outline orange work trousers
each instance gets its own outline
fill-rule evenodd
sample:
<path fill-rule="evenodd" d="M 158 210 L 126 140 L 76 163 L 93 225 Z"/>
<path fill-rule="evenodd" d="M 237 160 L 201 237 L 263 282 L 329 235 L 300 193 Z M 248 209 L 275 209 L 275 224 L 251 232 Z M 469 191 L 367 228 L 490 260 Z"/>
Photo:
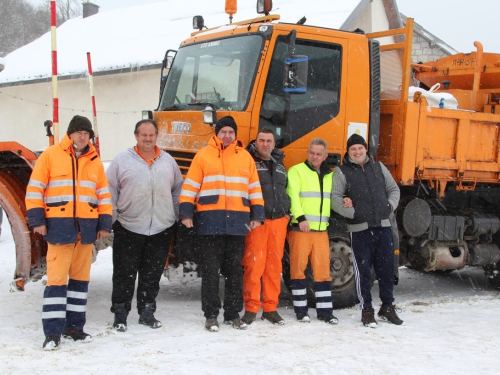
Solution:
<path fill-rule="evenodd" d="M 46 258 L 47 262 L 47 286 L 60 286 L 68 284 L 68 277 L 73 280 L 86 281 L 90 281 L 90 272 L 92 260 L 93 244 L 81 244 L 79 234 L 77 243 L 58 245 L 48 243 L 48 249 Z"/>
<path fill-rule="evenodd" d="M 331 281 L 330 270 L 330 257 L 329 240 L 327 231 L 317 232 L 310 232 L 290 231 L 288 234 L 288 240 L 290 251 L 290 273 L 291 279 L 296 279 L 300 280 L 306 278 L 305 273 L 309 259 L 311 262 L 314 281 L 317 282 Z"/>
<path fill-rule="evenodd" d="M 264 224 L 249 232 L 245 240 L 245 253 L 242 263 L 244 268 L 243 287 L 243 294 L 245 306 L 245 311 L 257 313 L 262 305 L 264 312 L 276 311 L 278 306 L 281 283 L 282 260 L 284 249 L 284 245 L 289 221 L 287 217 L 283 217 L 275 220 L 266 219 Z M 262 284 L 262 294 L 263 300 L 261 303 L 261 282 Z"/>

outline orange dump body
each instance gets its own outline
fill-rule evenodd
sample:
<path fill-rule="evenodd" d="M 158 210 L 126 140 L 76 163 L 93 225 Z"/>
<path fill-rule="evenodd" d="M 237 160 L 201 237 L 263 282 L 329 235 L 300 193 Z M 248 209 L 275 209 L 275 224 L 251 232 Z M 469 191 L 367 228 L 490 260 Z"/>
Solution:
<path fill-rule="evenodd" d="M 457 100 L 459 105 L 459 109 L 470 110 L 478 112 L 495 113 L 500 113 L 500 107 L 499 103 L 500 95 L 500 54 L 492 53 L 482 53 L 482 46 L 479 42 L 475 42 L 478 51 L 466 54 L 462 53 L 446 57 L 433 62 L 422 64 L 414 64 L 416 78 L 422 83 L 430 88 L 438 83 L 441 84 L 440 91 L 452 94 Z"/>
<path fill-rule="evenodd" d="M 430 88 L 437 83 L 441 83 L 443 89 L 443 81 L 450 81 L 449 89 L 473 90 L 473 86 L 478 52 L 472 52 L 467 54 L 463 53 L 458 54 L 439 59 L 437 61 L 416 65 L 416 78 Z M 500 92 L 500 54 L 494 53 L 482 53 L 482 62 L 480 68 L 481 79 L 479 85 L 479 91 L 485 91 L 489 92 L 493 91 Z"/>

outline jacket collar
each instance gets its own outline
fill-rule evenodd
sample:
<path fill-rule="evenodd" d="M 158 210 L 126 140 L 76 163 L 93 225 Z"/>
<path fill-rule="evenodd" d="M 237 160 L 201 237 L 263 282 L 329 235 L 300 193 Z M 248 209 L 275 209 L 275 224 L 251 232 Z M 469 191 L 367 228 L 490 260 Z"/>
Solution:
<path fill-rule="evenodd" d="M 75 154 L 73 146 L 73 140 L 67 135 L 69 134 L 65 134 L 62 140 L 60 141 L 59 146 L 66 152 L 71 154 Z M 82 155 L 91 155 L 96 152 L 95 148 L 90 141 L 89 142 L 82 152 L 81 156 Z"/>
<path fill-rule="evenodd" d="M 349 158 L 348 152 L 346 152 L 343 159 L 343 164 L 352 168 L 361 167 L 362 167 L 360 164 L 356 163 Z M 363 166 L 371 162 L 371 158 L 369 154 L 368 155 L 367 153 L 365 162 Z"/>
<path fill-rule="evenodd" d="M 259 155 L 258 156 L 256 145 L 255 147 L 256 140 L 252 140 L 249 144 L 246 148 L 246 149 L 251 155 L 254 159 L 256 161 L 260 161 L 262 160 Z M 277 148 L 274 148 L 271 153 L 270 157 L 273 162 L 280 162 L 284 157 L 285 156 L 283 152 Z"/>
<path fill-rule="evenodd" d="M 324 162 L 321 163 L 319 171 L 320 175 L 326 175 L 333 172 L 332 171 L 327 165 L 325 162 Z M 307 167 L 313 171 L 316 171 L 307 159 L 305 162 L 304 162 Z"/>
<path fill-rule="evenodd" d="M 225 147 L 222 141 L 214 135 L 210 140 L 209 139 L 208 145 L 214 147 L 220 151 L 229 150 L 229 149 L 233 149 L 237 152 L 241 149 L 243 149 L 243 145 L 241 141 L 237 139 L 230 144 L 229 146 Z"/>

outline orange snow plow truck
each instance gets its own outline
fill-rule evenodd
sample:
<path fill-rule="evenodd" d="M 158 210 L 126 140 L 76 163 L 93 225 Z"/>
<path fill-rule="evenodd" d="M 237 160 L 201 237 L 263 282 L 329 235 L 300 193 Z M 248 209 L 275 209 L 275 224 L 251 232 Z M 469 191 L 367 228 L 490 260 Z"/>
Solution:
<path fill-rule="evenodd" d="M 492 284 L 500 289 L 500 54 L 483 53 L 480 43 L 476 43 L 477 52 L 451 56 L 432 63 L 411 64 L 413 20 L 409 17 L 404 28 L 366 34 L 361 31 L 350 32 L 306 25 L 302 19 L 297 24 L 281 23 L 279 15 L 269 15 L 273 3 L 268 0 L 257 0 L 257 9 L 261 17 L 209 29 L 205 28 L 201 15 L 193 18 L 193 26 L 198 29 L 175 50 L 166 51 L 161 74 L 159 106 L 155 111 L 144 111 L 143 117 L 156 119 L 159 127 L 158 145 L 174 157 L 185 175 L 195 154 L 205 146 L 214 132 L 213 126 L 218 118 L 229 115 L 234 117 L 238 125 L 238 137 L 247 145 L 262 128 L 273 129 L 277 145 L 286 154 L 285 163 L 287 167 L 304 161 L 310 140 L 319 136 L 328 142 L 328 163 L 332 168 L 342 162 L 348 136 L 355 132 L 365 136 L 369 144 L 369 153 L 388 167 L 401 189 L 401 201 L 393 228 L 399 245 L 395 251 L 395 279 L 398 264 L 425 271 L 450 271 L 469 266 L 482 267 Z M 24 285 L 43 264 L 44 243 L 25 228 L 24 192 L 33 161 L 21 147 L 5 149 L 0 150 L 0 178 L 10 189 L 1 188 L 1 199 L 20 206 L 18 215 L 6 208 L 7 214 L 23 226 L 22 235 L 16 242 L 18 259 L 15 278 Z M 351 306 L 357 302 L 349 236 L 342 218 L 333 213 L 329 228 L 331 256 L 332 291 L 335 308 Z M 197 247 L 196 234 L 180 225 L 167 273 L 185 278 L 196 274 Z M 283 275 L 286 284 L 289 277 L 288 258 L 285 251 Z M 435 90 L 435 83 L 440 83 L 442 90 Z"/>

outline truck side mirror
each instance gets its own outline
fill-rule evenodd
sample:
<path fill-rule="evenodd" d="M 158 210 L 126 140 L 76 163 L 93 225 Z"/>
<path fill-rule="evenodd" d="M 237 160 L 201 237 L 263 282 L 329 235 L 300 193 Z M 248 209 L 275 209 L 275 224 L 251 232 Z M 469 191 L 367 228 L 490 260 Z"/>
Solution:
<path fill-rule="evenodd" d="M 309 58 L 303 55 L 293 55 L 290 57 L 285 59 L 285 67 L 284 71 L 285 73 L 283 86 L 283 90 L 288 93 L 305 93 L 307 90 L 308 62 Z"/>

